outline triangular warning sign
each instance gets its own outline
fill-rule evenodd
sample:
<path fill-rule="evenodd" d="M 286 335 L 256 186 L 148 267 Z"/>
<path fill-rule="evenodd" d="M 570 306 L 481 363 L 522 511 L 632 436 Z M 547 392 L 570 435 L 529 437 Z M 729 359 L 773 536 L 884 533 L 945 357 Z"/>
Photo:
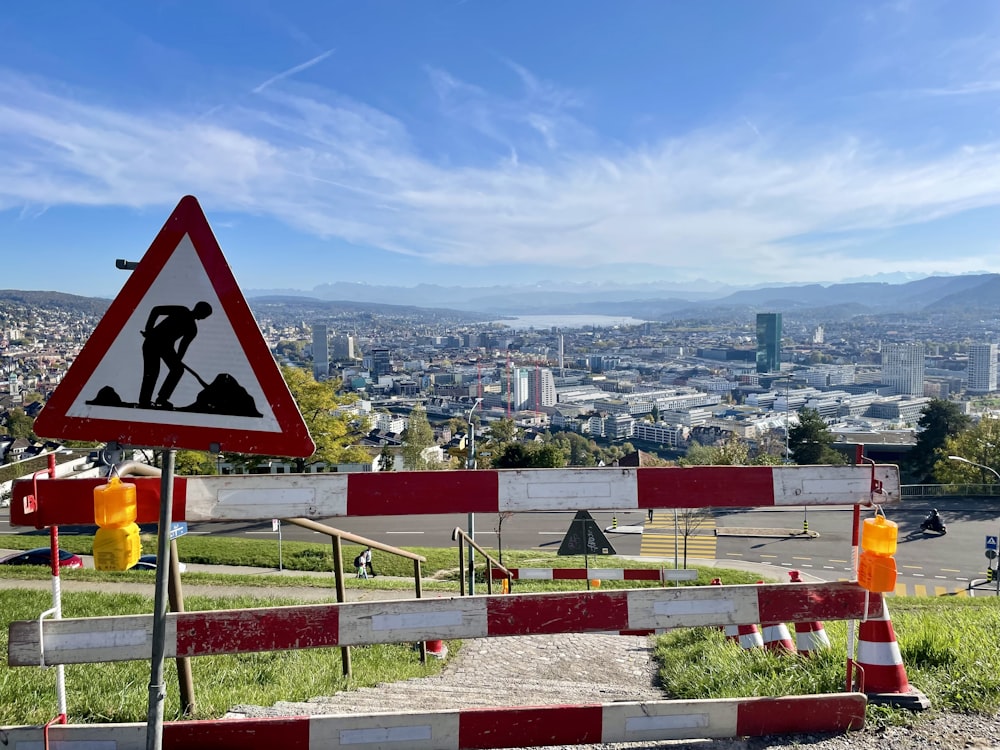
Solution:
<path fill-rule="evenodd" d="M 578 511 L 558 551 L 557 555 L 615 555 L 616 552 L 597 523 L 587 511 Z"/>
<path fill-rule="evenodd" d="M 201 208 L 193 195 L 181 199 L 34 423 L 38 436 L 94 441 L 114 441 L 126 445 L 306 457 L 316 450 L 301 416 Z"/>

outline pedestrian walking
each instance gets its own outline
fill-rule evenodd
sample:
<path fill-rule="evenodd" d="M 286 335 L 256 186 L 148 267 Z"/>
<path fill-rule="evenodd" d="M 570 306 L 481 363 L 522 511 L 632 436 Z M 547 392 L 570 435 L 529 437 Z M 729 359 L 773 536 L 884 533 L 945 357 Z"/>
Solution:
<path fill-rule="evenodd" d="M 366 578 L 370 572 L 370 577 L 375 577 L 375 574 L 372 561 L 372 553 L 369 545 L 362 554 L 362 558 L 366 573 Z"/>
<path fill-rule="evenodd" d="M 365 561 L 365 553 L 363 552 L 354 558 L 353 564 L 354 564 L 356 571 L 356 577 L 368 579 L 367 565 Z"/>

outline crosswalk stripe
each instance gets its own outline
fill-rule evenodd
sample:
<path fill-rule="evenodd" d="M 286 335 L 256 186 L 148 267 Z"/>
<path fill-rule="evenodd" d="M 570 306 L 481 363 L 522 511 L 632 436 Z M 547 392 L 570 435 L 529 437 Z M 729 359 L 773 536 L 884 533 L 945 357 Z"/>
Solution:
<path fill-rule="evenodd" d="M 676 550 L 679 557 L 685 554 L 684 522 L 682 517 L 678 515 L 678 527 L 675 528 L 673 514 L 672 512 L 654 512 L 652 523 L 647 523 L 645 530 L 652 533 L 643 533 L 640 548 L 640 556 L 673 557 L 675 550 L 675 533 L 676 535 Z M 717 539 L 715 535 L 716 526 L 714 518 L 700 518 L 685 541 L 687 557 L 703 559 L 715 559 L 717 552 Z"/>
<path fill-rule="evenodd" d="M 920 597 L 937 596 L 935 597 L 946 596 L 967 597 L 969 592 L 964 588 L 951 588 L 941 585 L 933 586 L 933 593 L 929 593 L 927 585 L 921 584 L 914 584 L 910 585 L 901 583 L 897 583 L 892 594 L 896 596 L 907 596 Z"/>

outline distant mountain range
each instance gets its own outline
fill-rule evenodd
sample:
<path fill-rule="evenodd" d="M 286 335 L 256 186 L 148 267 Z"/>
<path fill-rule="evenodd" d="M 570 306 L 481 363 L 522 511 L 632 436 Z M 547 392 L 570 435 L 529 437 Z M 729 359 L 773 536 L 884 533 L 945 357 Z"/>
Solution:
<path fill-rule="evenodd" d="M 711 311 L 764 310 L 779 312 L 815 312 L 838 317 L 865 314 L 902 313 L 941 313 L 995 311 L 1000 303 L 1000 274 L 980 274 L 956 276 L 932 276 L 902 283 L 862 281 L 850 283 L 790 285 L 743 289 L 700 283 L 693 289 L 671 284 L 606 285 L 594 286 L 541 282 L 526 286 L 455 287 L 422 284 L 414 287 L 386 286 L 341 282 L 316 286 L 312 291 L 274 290 L 250 290 L 246 296 L 274 295 L 311 297 L 316 299 L 446 308 L 495 315 L 560 314 L 605 314 L 650 319 L 700 317 Z"/>
<path fill-rule="evenodd" d="M 252 306 L 283 304 L 292 306 L 313 305 L 331 312 L 405 314 L 413 309 L 464 312 L 470 318 L 547 314 L 602 314 L 651 320 L 702 318 L 766 311 L 800 314 L 804 316 L 843 318 L 866 314 L 997 314 L 1000 303 L 1000 273 L 953 276 L 934 276 L 901 283 L 863 281 L 828 285 L 810 284 L 737 289 L 702 282 L 686 289 L 674 284 L 639 284 L 573 285 L 548 281 L 522 286 L 459 287 L 420 285 L 412 287 L 371 285 L 342 282 L 317 286 L 312 290 L 246 290 L 244 294 Z M 0 304 L 28 304 L 51 309 L 78 309 L 88 312 L 102 312 L 109 304 L 108 300 L 51 292 L 0 290 Z"/>

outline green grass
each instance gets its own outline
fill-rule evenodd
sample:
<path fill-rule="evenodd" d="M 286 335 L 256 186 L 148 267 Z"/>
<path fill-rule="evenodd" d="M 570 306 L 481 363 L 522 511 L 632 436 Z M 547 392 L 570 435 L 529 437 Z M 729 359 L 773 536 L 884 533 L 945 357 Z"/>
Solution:
<path fill-rule="evenodd" d="M 1000 601 L 995 598 L 958 599 L 952 598 L 892 598 L 889 609 L 909 682 L 928 696 L 935 709 L 993 715 L 1000 707 L 1000 650 L 996 646 L 996 635 L 1000 628 Z M 846 622 L 835 621 L 824 623 L 833 648 L 810 659 L 790 657 L 763 650 L 743 650 L 714 627 L 680 630 L 659 637 L 656 649 L 661 685 L 671 697 L 682 699 L 842 692 L 845 686 Z M 907 720 L 910 715 L 871 706 L 868 717 L 875 722 Z"/>

